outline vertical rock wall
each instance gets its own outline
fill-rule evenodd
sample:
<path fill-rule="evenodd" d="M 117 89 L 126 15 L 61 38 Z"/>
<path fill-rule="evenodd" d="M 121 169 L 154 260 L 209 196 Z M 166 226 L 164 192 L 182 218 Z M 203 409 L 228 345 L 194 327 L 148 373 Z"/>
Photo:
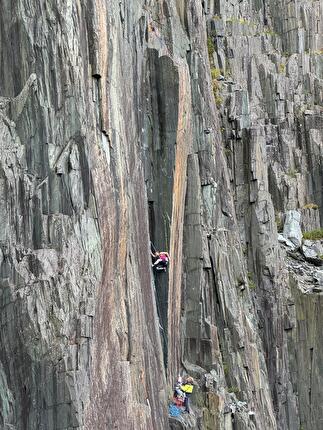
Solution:
<path fill-rule="evenodd" d="M 145 45 L 148 20 L 140 2 L 133 3 L 131 9 L 118 2 L 108 8 L 105 1 L 82 3 L 72 2 L 6 2 L 1 5 L 1 130 L 1 347 L 1 428 L 31 429 L 104 428 L 167 428 L 165 382 L 153 286 L 150 271 L 148 219 L 142 155 L 142 117 L 139 113 L 144 101 Z M 161 383 L 156 391 L 157 379 Z"/>
<path fill-rule="evenodd" d="M 166 411 L 168 394 L 178 371 L 190 372 L 198 383 L 192 399 L 194 415 L 170 422 L 171 428 L 230 429 L 297 429 L 320 428 L 321 412 L 319 387 L 321 350 L 319 324 L 320 296 L 305 295 L 302 289 L 304 261 L 296 267 L 291 258 L 278 244 L 277 231 L 288 209 L 300 210 L 303 230 L 319 227 L 322 209 L 322 1 L 276 1 L 150 0 L 116 1 L 96 0 L 85 2 L 4 0 L 0 7 L 0 78 L 0 304 L 1 308 L 0 351 L 0 427 L 6 429 L 166 429 L 169 425 Z M 148 242 L 171 253 L 171 263 L 167 274 L 152 275 Z M 302 365 L 305 359 L 310 363 L 308 372 Z"/>
<path fill-rule="evenodd" d="M 295 288 L 290 287 L 286 270 L 292 268 L 277 243 L 277 229 L 281 228 L 287 210 L 296 209 L 302 214 L 302 231 L 319 228 L 322 201 L 322 2 L 316 2 L 222 2 L 215 4 L 209 1 L 205 9 L 208 19 L 209 50 L 214 94 L 221 116 L 224 151 L 227 159 L 242 243 L 248 269 L 248 276 L 258 321 L 258 330 L 263 342 L 273 402 L 279 428 L 307 428 L 320 426 L 320 418 L 308 415 L 308 408 L 302 399 L 310 389 L 308 384 L 295 386 L 290 382 L 303 378 L 300 369 L 295 376 L 294 356 L 295 350 L 289 348 L 288 336 L 297 337 L 297 325 L 285 325 L 294 306 Z M 304 315 L 304 323 L 310 331 L 315 329 L 312 322 Z M 302 362 L 301 353 L 295 360 Z M 319 372 L 319 366 L 313 372 Z"/>

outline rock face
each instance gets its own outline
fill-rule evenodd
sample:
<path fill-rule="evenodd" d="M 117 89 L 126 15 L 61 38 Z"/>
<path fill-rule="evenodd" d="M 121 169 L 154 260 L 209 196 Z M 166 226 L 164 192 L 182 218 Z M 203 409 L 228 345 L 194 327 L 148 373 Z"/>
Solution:
<path fill-rule="evenodd" d="M 301 216 L 299 212 L 295 210 L 291 211 L 288 211 L 286 214 L 283 232 L 283 236 L 293 244 L 295 248 L 299 248 L 302 244 L 302 233 L 300 224 L 301 218 Z"/>
<path fill-rule="evenodd" d="M 1 428 L 21 429 L 167 428 L 166 389 L 152 277 L 150 272 L 148 210 L 145 193 L 141 136 L 143 126 L 139 118 L 144 96 L 142 70 L 135 65 L 144 63 L 144 43 L 148 20 L 139 1 L 130 10 L 116 1 L 111 9 L 103 2 L 89 2 L 86 6 L 74 1 L 22 2 L 5 1 L 1 6 L 1 115 L 0 120 L 1 176 L 1 334 Z M 140 63 L 135 58 L 138 49 L 142 51 Z M 118 44 L 129 39 L 121 49 Z M 142 87 L 136 85 L 141 79 Z"/>
<path fill-rule="evenodd" d="M 125 429 L 318 429 L 322 427 L 322 336 L 320 328 L 322 279 L 320 242 L 302 241 L 302 232 L 322 227 L 323 98 L 322 1 L 244 0 L 159 0 L 24 1 L 4 0 L 0 6 L 0 150 L 0 304 L 1 308 L 0 349 L 0 427 L 6 430 Z M 168 420 L 167 403 L 177 373 L 190 373 L 197 383 L 192 396 L 192 415 Z M 167 273 L 152 274 L 149 251 L 150 241 L 159 249 L 168 249 L 172 260 Z M 285 222 L 283 237 L 276 234 Z"/>

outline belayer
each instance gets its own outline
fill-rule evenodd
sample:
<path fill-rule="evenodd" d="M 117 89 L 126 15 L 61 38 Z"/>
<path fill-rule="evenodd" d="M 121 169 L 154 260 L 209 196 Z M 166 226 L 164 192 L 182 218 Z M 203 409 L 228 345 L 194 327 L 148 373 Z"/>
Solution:
<path fill-rule="evenodd" d="M 189 403 L 189 399 L 193 391 L 194 385 L 194 381 L 192 377 L 188 376 L 184 377 L 184 383 L 179 375 L 174 391 L 174 403 L 179 406 L 183 405 L 185 409 L 185 412 L 190 413 Z"/>
<path fill-rule="evenodd" d="M 182 385 L 180 385 L 180 390 L 185 393 L 185 397 L 184 402 L 185 412 L 190 413 L 189 403 L 189 399 L 193 391 L 194 385 L 194 381 L 192 377 L 188 376 L 185 379 L 184 384 Z"/>
<path fill-rule="evenodd" d="M 180 388 L 180 387 L 182 383 L 182 378 L 183 377 L 179 376 L 178 377 L 176 384 L 174 388 L 173 401 L 176 406 L 180 407 L 184 405 L 185 399 L 185 394 Z"/>

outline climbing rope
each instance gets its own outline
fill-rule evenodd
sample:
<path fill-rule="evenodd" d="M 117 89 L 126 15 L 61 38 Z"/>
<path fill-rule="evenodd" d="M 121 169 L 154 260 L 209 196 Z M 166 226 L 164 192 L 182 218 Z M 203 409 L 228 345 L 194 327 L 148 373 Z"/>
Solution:
<path fill-rule="evenodd" d="M 151 249 L 153 253 L 156 253 L 157 250 L 153 243 L 150 241 Z"/>
<path fill-rule="evenodd" d="M 162 323 L 163 323 L 161 309 L 159 298 L 159 294 L 157 293 L 156 284 L 158 278 L 154 275 L 154 285 L 155 299 L 157 311 L 159 322 L 159 327 L 161 336 L 163 340 L 164 362 L 166 366 L 166 362 L 167 358 L 165 354 L 167 346 L 167 339 L 165 329 Z M 152 242 L 150 242 L 151 247 L 151 251 L 155 254 L 157 250 L 155 246 Z"/>
<path fill-rule="evenodd" d="M 163 327 L 163 322 L 161 308 L 159 301 L 159 294 L 157 293 L 157 289 L 159 286 L 158 284 L 156 289 L 156 283 L 159 283 L 155 275 L 154 277 L 154 281 L 155 299 L 157 311 L 157 314 L 159 322 L 159 331 L 162 339 L 162 343 L 164 360 L 164 365 L 167 366 L 167 353 L 166 355 L 167 347 L 167 338 L 166 334 L 165 327 Z"/>
<path fill-rule="evenodd" d="M 157 311 L 158 316 L 159 320 L 159 325 L 163 339 L 163 340 L 166 346 L 166 342 L 167 342 L 165 330 L 162 324 L 162 320 L 161 315 L 162 315 L 158 296 L 156 289 L 156 284 L 154 279 L 155 296 Z"/>

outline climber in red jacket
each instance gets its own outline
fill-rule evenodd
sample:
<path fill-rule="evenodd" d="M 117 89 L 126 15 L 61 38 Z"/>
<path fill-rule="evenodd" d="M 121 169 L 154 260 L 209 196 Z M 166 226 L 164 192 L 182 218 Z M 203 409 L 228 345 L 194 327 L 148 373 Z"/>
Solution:
<path fill-rule="evenodd" d="M 170 258 L 168 253 L 166 252 L 161 252 L 157 251 L 154 253 L 152 253 L 152 255 L 155 260 L 151 267 L 155 268 L 158 271 L 165 271 L 166 273 L 166 269 L 168 265 Z"/>

